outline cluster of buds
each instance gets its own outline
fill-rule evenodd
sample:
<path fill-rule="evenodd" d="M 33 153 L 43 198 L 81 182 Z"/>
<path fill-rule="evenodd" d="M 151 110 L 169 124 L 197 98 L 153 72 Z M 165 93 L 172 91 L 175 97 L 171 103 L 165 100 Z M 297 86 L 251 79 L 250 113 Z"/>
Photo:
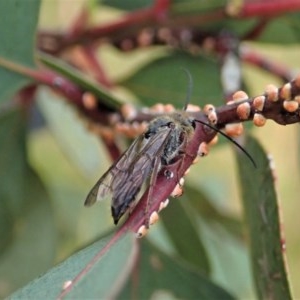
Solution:
<path fill-rule="evenodd" d="M 159 219 L 159 212 L 167 207 L 169 203 L 169 199 L 167 198 L 166 200 L 161 202 L 159 207 L 158 211 L 154 211 L 150 214 L 149 221 L 149 225 L 151 226 L 155 224 Z M 143 224 L 144 225 L 140 226 L 136 233 L 136 237 L 138 238 L 142 238 L 143 237 L 148 233 L 149 228 L 150 227 Z"/>
<path fill-rule="evenodd" d="M 240 104 L 237 107 L 236 113 L 241 120 L 248 120 L 252 118 L 254 125 L 260 127 L 264 125 L 268 119 L 272 119 L 278 123 L 286 125 L 292 123 L 299 122 L 299 110 L 300 98 L 299 94 L 300 88 L 300 76 L 297 76 L 295 79 L 279 88 L 274 85 L 270 84 L 266 87 L 264 94 L 256 97 Z"/>

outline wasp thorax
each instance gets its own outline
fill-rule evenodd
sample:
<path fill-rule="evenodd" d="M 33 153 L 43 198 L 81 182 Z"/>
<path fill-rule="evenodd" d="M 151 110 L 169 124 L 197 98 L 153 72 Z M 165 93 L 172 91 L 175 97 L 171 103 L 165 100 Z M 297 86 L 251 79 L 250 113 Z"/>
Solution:
<path fill-rule="evenodd" d="M 166 165 L 170 164 L 172 160 L 176 157 L 179 151 L 182 150 L 183 145 L 190 139 L 191 135 L 194 131 L 194 121 L 187 113 L 183 111 L 184 112 L 175 112 L 169 115 L 163 115 L 157 118 L 150 122 L 148 129 L 144 135 L 145 139 L 156 136 L 152 139 L 158 144 L 156 145 L 161 145 L 161 155 L 160 160 L 162 165 Z M 158 137 L 161 136 L 161 139 Z"/>

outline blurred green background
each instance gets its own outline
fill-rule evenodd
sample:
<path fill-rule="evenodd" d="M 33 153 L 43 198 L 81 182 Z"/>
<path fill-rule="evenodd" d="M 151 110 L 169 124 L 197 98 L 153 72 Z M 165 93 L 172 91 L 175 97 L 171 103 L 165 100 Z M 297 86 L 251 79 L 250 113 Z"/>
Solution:
<path fill-rule="evenodd" d="M 48 223 L 48 235 L 58 242 L 40 249 L 53 254 L 56 263 L 66 258 L 77 249 L 82 247 L 113 228 L 110 212 L 110 203 L 107 201 L 88 209 L 82 205 L 90 188 L 109 166 L 109 156 L 97 138 L 86 130 L 86 124 L 69 105 L 60 100 L 58 96 L 45 87 L 39 90 L 37 105 L 46 119 L 47 127 L 40 127 L 31 131 L 27 144 L 30 162 L 33 168 L 42 179 L 48 191 L 54 216 L 54 224 Z M 289 273 L 295 300 L 300 297 L 300 287 L 298 283 L 300 276 L 300 220 L 298 216 L 299 198 L 299 125 L 283 127 L 269 121 L 264 127 L 251 129 L 252 134 L 257 137 L 275 162 L 278 179 L 277 187 L 283 223 L 282 229 L 286 240 L 286 250 Z M 212 148 L 210 154 L 193 167 L 186 179 L 194 186 L 209 194 L 214 205 L 222 211 L 242 219 L 242 215 L 236 167 L 231 145 L 227 143 L 219 147 Z M 218 249 L 218 237 L 208 229 L 203 233 L 208 242 L 207 246 L 212 257 L 213 272 L 212 276 L 215 282 L 237 295 L 239 299 L 248 299 L 254 297 L 250 279 L 246 248 L 230 236 L 224 237 L 226 243 L 222 243 L 222 249 Z M 159 49 L 153 53 L 146 49 L 141 49 L 125 54 L 119 52 L 109 46 L 104 46 L 99 53 L 102 62 L 112 80 L 120 80 L 134 69 L 144 64 L 153 57 L 163 55 Z M 43 0 L 39 20 L 41 28 L 65 29 L 80 11 L 84 0 Z M 279 61 L 296 71 L 300 69 L 300 46 L 284 45 L 251 44 L 251 46 L 275 61 Z M 249 65 L 243 65 L 243 73 L 251 96 L 260 95 L 268 83 L 281 84 L 276 78 Z M 118 16 L 119 11 L 100 8 L 95 18 L 104 22 Z M 158 224 L 149 232 L 149 239 L 160 243 L 163 236 L 163 227 Z M 0 282 L 0 296 L 6 294 L 12 288 L 9 282 Z M 119 89 L 118 94 L 124 99 L 137 100 L 128 90 Z M 157 99 L 157 102 L 168 102 L 172 103 L 172 99 Z M 31 277 L 31 269 L 27 268 L 27 279 Z M 9 260 L 14 261 L 13 251 Z M 180 97 L 184 99 L 185 89 Z M 171 201 L 184 201 L 179 198 Z M 16 286 L 22 283 L 22 277 Z M 36 276 L 33 269 L 32 278 Z M 32 232 L 40 228 L 34 227 Z M 183 85 L 185 79 L 182 75 Z M 223 255 L 223 260 L 219 260 Z"/>

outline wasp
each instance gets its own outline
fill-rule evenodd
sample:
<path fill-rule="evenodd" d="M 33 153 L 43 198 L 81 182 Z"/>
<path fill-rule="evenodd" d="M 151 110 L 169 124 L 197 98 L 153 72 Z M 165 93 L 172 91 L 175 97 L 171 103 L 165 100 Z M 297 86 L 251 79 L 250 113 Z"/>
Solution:
<path fill-rule="evenodd" d="M 150 183 L 154 183 L 158 173 L 163 167 L 172 164 L 180 152 L 184 151 L 184 147 L 191 138 L 195 128 L 195 120 L 184 111 L 178 111 L 171 114 L 159 116 L 151 121 L 146 132 L 133 141 L 131 145 L 97 182 L 86 198 L 85 205 L 89 206 L 111 194 L 112 198 L 111 207 L 112 216 L 116 225 L 119 220 L 135 202 L 136 198 L 142 187 L 149 179 Z"/>
<path fill-rule="evenodd" d="M 136 198 L 142 187 L 148 181 L 149 187 L 153 188 L 158 173 L 165 167 L 175 162 L 181 155 L 185 153 L 185 148 L 192 137 L 196 126 L 196 121 L 220 133 L 240 148 L 251 160 L 255 164 L 251 156 L 235 141 L 217 128 L 207 123 L 194 118 L 186 112 L 186 105 L 184 111 L 175 111 L 174 113 L 162 115 L 154 119 L 150 122 L 146 132 L 134 140 L 132 144 L 96 183 L 89 193 L 85 201 L 85 205 L 89 206 L 109 195 L 112 195 L 111 208 L 112 217 L 116 225 L 120 218 L 129 210 L 133 207 L 136 202 Z M 149 190 L 149 196 L 154 191 Z"/>
<path fill-rule="evenodd" d="M 134 140 L 132 144 L 96 183 L 87 196 L 84 205 L 89 206 L 105 198 L 110 194 L 112 198 L 111 203 L 111 212 L 115 224 L 117 224 L 120 218 L 128 211 L 133 208 L 136 201 L 137 196 L 148 180 L 149 187 L 148 202 L 151 200 L 149 196 L 153 193 L 153 189 L 158 173 L 165 167 L 173 163 L 185 154 L 185 149 L 192 137 L 196 127 L 197 122 L 219 133 L 229 140 L 244 152 L 255 166 L 255 162 L 248 152 L 234 140 L 216 127 L 207 122 L 194 118 L 187 111 L 189 101 L 193 84 L 191 75 L 187 70 L 183 69 L 189 78 L 188 92 L 183 110 L 174 112 L 169 114 L 164 114 L 153 119 L 150 123 L 146 132 Z M 166 172 L 166 176 L 171 176 Z"/>

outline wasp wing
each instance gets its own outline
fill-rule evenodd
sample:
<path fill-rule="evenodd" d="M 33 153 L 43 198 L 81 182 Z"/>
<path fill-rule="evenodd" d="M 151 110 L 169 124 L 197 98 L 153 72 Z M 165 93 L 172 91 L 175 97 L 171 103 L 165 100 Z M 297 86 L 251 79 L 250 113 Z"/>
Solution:
<path fill-rule="evenodd" d="M 112 214 L 115 224 L 116 224 L 121 217 L 132 205 L 143 184 L 152 172 L 156 169 L 156 174 L 152 174 L 151 177 L 156 176 L 161 167 L 161 157 L 165 147 L 168 137 L 171 132 L 170 128 L 166 127 L 157 132 L 147 139 L 143 138 L 143 145 L 140 152 L 136 155 L 124 174 L 120 176 L 113 181 L 113 188 L 114 188 L 111 208 L 112 210 Z"/>
<path fill-rule="evenodd" d="M 117 174 L 121 173 L 125 171 L 125 169 L 119 169 L 120 165 L 125 166 L 127 161 L 129 163 L 137 154 L 141 145 L 144 136 L 141 136 L 134 140 L 134 141 L 131 145 L 120 157 L 102 176 L 96 183 L 88 194 L 84 204 L 87 206 L 90 206 L 96 202 L 101 200 L 108 195 L 112 193 L 112 182 L 114 178 L 116 178 Z"/>
<path fill-rule="evenodd" d="M 148 138 L 144 138 L 144 136 L 139 136 L 124 153 L 97 182 L 88 195 L 85 202 L 85 205 L 91 205 L 97 201 L 99 201 L 109 194 L 112 193 L 112 212 L 115 222 L 123 215 L 140 190 L 145 181 L 153 168 L 153 164 L 157 155 L 161 155 L 168 136 L 171 131 L 172 130 L 167 127 L 159 131 Z"/>

